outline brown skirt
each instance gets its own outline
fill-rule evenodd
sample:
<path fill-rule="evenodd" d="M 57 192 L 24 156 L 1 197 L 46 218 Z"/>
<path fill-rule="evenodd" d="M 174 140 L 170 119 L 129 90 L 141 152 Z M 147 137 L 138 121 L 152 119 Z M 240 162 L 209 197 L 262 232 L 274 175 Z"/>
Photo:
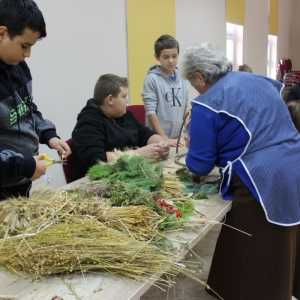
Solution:
<path fill-rule="evenodd" d="M 237 175 L 234 176 L 230 190 L 233 200 L 232 210 L 227 214 L 225 223 L 238 229 L 247 232 L 253 236 L 249 236 L 226 226 L 222 227 L 216 246 L 209 275 L 207 284 L 221 296 L 225 300 L 291 300 L 293 292 L 294 279 L 295 281 L 294 296 L 298 298 L 300 294 L 300 270 L 295 272 L 296 256 L 297 226 L 278 226 L 267 221 L 263 209 Z M 206 290 L 209 294 L 218 299 L 222 299 L 213 294 L 211 290 Z M 297 264 L 297 269 L 300 268 L 300 262 L 298 259 Z"/>
<path fill-rule="evenodd" d="M 293 295 L 296 299 L 300 300 L 300 225 L 298 225 L 297 228 L 297 232 L 296 251 L 296 260 L 295 267 L 294 280 L 293 291 Z"/>

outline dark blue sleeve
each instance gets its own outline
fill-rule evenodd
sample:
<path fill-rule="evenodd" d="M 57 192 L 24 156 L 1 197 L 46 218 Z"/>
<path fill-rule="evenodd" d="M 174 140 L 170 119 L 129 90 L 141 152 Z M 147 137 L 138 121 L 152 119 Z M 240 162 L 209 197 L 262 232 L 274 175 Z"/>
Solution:
<path fill-rule="evenodd" d="M 0 165 L 1 169 L 0 176 L 0 181 L 12 181 L 19 177 L 19 176 L 23 176 L 28 178 L 32 177 L 34 173 L 36 168 L 36 164 L 34 158 L 30 156 L 29 157 L 25 157 L 22 155 L 9 150 L 5 150 L 0 153 Z"/>
<path fill-rule="evenodd" d="M 47 144 L 47 146 L 51 148 L 49 145 L 49 140 L 54 137 L 59 137 L 56 132 L 56 130 L 54 124 L 48 120 L 44 119 L 41 112 L 38 109 L 35 103 L 32 102 L 31 106 L 32 108 L 33 117 L 35 121 L 36 131 L 39 137 L 39 140 L 41 144 Z"/>
<path fill-rule="evenodd" d="M 228 161 L 233 161 L 242 155 L 249 141 L 250 137 L 243 125 L 238 118 L 231 116 L 225 112 L 216 112 L 202 105 L 194 104 L 192 110 L 190 126 L 190 145 L 186 160 L 186 163 L 191 172 L 199 176 L 208 174 L 214 167 L 216 165 L 222 168 L 226 166 Z"/>
<path fill-rule="evenodd" d="M 195 174 L 200 176 L 208 174 L 214 167 L 217 157 L 217 134 L 215 126 L 216 122 L 216 113 L 205 107 L 204 106 L 195 104 L 193 105 L 190 123 L 190 130 L 189 132 L 190 144 L 188 152 L 186 159 L 186 164 L 190 171 Z"/>

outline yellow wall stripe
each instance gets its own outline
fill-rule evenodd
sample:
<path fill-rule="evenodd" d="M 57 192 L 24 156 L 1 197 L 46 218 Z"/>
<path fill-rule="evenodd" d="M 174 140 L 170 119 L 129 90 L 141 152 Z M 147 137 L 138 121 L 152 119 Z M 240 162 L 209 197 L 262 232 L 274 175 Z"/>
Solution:
<path fill-rule="evenodd" d="M 154 43 L 158 37 L 164 34 L 169 34 L 176 38 L 176 27 L 175 4 L 175 0 L 153 0 L 149 1 L 143 0 L 127 0 L 127 38 L 128 46 L 129 98 L 130 104 L 143 104 L 141 94 L 143 90 L 143 83 L 146 76 L 148 68 L 152 65 L 158 63 L 154 57 Z"/>
<path fill-rule="evenodd" d="M 269 25 L 269 34 L 277 36 L 278 34 L 278 27 L 279 9 L 279 0 L 270 0 Z"/>
<path fill-rule="evenodd" d="M 245 0 L 226 0 L 226 22 L 232 23 L 240 25 L 244 25 L 245 23 Z"/>

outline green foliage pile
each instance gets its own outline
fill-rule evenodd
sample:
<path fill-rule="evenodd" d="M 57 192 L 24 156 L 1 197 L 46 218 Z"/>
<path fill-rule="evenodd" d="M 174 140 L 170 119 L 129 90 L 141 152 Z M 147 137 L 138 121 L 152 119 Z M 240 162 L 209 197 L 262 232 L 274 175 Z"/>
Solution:
<path fill-rule="evenodd" d="M 149 192 L 136 187 L 129 186 L 120 181 L 111 181 L 106 187 L 103 197 L 107 198 L 110 202 L 112 206 L 125 206 L 134 205 L 132 206 L 140 205 L 144 205 L 156 212 L 163 217 L 163 221 L 157 226 L 161 230 L 175 230 L 180 229 L 182 225 L 194 212 L 195 208 L 193 202 L 189 201 L 184 201 L 182 202 L 178 201 L 174 204 L 177 209 L 179 209 L 182 214 L 182 218 L 177 218 L 175 214 L 171 214 L 165 209 L 159 207 L 157 203 L 153 199 L 154 193 Z M 156 196 L 159 193 L 155 193 Z"/>
<path fill-rule="evenodd" d="M 195 199 L 208 199 L 208 195 L 204 193 L 205 194 L 200 194 L 202 193 L 198 194 L 195 196 Z"/>
<path fill-rule="evenodd" d="M 108 183 L 112 181 L 116 181 L 119 180 L 123 182 L 128 186 L 138 187 L 145 190 L 149 191 L 160 185 L 160 183 L 163 177 L 163 164 L 153 164 L 152 160 L 139 156 L 135 155 L 130 157 L 129 155 L 125 155 L 118 158 L 118 159 L 114 164 L 102 163 L 97 164 L 88 170 L 88 177 L 92 180 L 103 179 L 104 183 Z"/>
<path fill-rule="evenodd" d="M 201 186 L 201 184 L 199 183 L 192 182 L 188 181 L 190 182 L 181 182 L 183 183 L 185 187 L 183 188 L 183 192 L 188 194 L 190 193 L 197 194 Z"/>
<path fill-rule="evenodd" d="M 176 171 L 176 174 L 181 182 L 192 182 L 193 180 L 193 176 L 191 172 L 185 167 L 183 168 L 181 168 Z"/>
<path fill-rule="evenodd" d="M 153 199 L 152 194 L 140 188 L 130 186 L 118 180 L 119 181 L 112 181 L 108 183 L 104 197 L 108 197 L 110 201 L 112 206 L 116 206 L 133 205 L 133 206 L 140 205 L 145 205 L 154 210 L 158 211 L 159 207 Z"/>
<path fill-rule="evenodd" d="M 217 183 L 207 183 L 203 185 L 202 185 L 199 190 L 199 193 L 202 194 L 214 194 L 218 192 L 219 188 L 219 184 Z"/>
<path fill-rule="evenodd" d="M 177 202 L 173 204 L 182 214 L 182 218 L 177 218 L 175 214 L 169 213 L 166 208 L 162 208 L 153 200 L 153 196 L 161 196 L 162 192 L 161 184 L 163 181 L 163 164 L 153 164 L 152 160 L 139 156 L 133 156 L 125 155 L 119 157 L 114 164 L 100 163 L 89 169 L 88 175 L 91 180 L 101 180 L 105 186 L 105 191 L 102 193 L 96 193 L 109 200 L 112 206 L 145 205 L 156 212 L 163 217 L 163 221 L 158 224 L 160 230 L 174 230 L 179 229 L 182 225 L 194 212 L 194 204 L 190 201 Z M 192 176 L 188 174 L 184 171 L 185 175 Z"/>

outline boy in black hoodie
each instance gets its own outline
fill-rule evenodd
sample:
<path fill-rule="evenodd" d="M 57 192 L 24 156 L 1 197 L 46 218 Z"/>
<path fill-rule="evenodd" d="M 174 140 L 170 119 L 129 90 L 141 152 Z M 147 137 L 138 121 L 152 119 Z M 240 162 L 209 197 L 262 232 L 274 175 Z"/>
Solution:
<path fill-rule="evenodd" d="M 43 118 L 41 113 L 37 110 L 37 106 L 32 101 L 32 79 L 29 68 L 25 62 L 25 58 L 30 56 L 31 48 L 38 40 L 46 36 L 46 27 L 43 16 L 41 12 L 34 1 L 30 0 L 0 0 L 0 116 L 0 201 L 10 196 L 16 196 L 20 195 L 28 197 L 31 186 L 31 182 L 45 174 L 45 164 L 41 161 L 42 157 L 38 155 L 39 143 L 46 144 L 51 148 L 56 149 L 60 155 L 68 156 L 71 152 L 67 144 L 59 139 L 56 132 L 55 126 L 49 121 Z"/>
<path fill-rule="evenodd" d="M 124 152 L 128 150 L 144 157 L 155 160 L 168 157 L 170 148 L 169 144 L 159 135 L 138 121 L 132 112 L 126 110 L 128 102 L 127 97 L 128 82 L 126 78 L 111 74 L 103 74 L 98 80 L 94 89 L 94 98 L 88 100 L 85 106 L 78 115 L 76 124 L 72 134 L 72 180 L 76 180 L 85 176 L 89 168 L 96 164 L 98 161 L 113 162 L 115 158 L 114 148 Z"/>

